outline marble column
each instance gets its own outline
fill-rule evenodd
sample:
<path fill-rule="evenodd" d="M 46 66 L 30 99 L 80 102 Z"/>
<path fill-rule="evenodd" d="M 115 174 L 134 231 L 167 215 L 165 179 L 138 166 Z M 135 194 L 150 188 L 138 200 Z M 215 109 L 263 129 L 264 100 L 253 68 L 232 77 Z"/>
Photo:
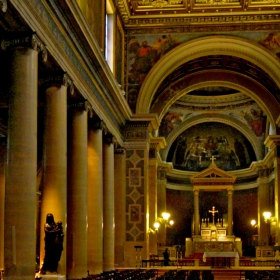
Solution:
<path fill-rule="evenodd" d="M 67 274 L 69 279 L 80 279 L 87 276 L 87 213 L 88 195 L 87 190 L 88 184 L 88 180 L 87 176 L 88 172 L 87 157 L 87 125 L 89 104 L 85 101 L 78 104 L 74 104 L 70 107 L 68 112 L 69 116 L 68 159 L 68 179 L 67 202 L 67 224 L 68 228 L 67 251 Z"/>
<path fill-rule="evenodd" d="M 124 266 L 124 256 L 125 234 L 125 226 L 126 218 L 125 211 L 126 199 L 125 201 L 126 193 L 126 180 L 125 182 L 126 174 L 126 167 L 125 160 L 126 152 L 124 148 L 115 149 L 115 155 L 114 162 L 117 164 L 114 164 L 114 177 L 115 185 L 114 189 L 115 199 L 115 217 L 117 217 L 115 221 L 115 264 L 119 267 Z"/>
<path fill-rule="evenodd" d="M 164 212 L 166 212 L 166 170 L 159 167 L 157 174 L 158 172 L 157 195 L 157 210 L 159 217 Z M 166 243 L 166 228 L 163 228 L 162 226 L 162 230 L 159 231 L 158 236 L 158 243 L 162 246 L 164 246 Z"/>
<path fill-rule="evenodd" d="M 67 233 L 67 149 L 67 88 L 71 82 L 66 74 L 46 78 L 45 102 L 44 115 L 43 157 L 43 184 L 42 191 L 41 214 L 41 260 L 43 261 L 45 252 L 44 251 L 44 225 L 46 222 L 46 215 L 49 213 L 53 214 L 55 222 L 61 221 L 64 229 L 64 248 L 58 266 L 58 273 L 62 275 L 66 275 L 66 255 Z"/>
<path fill-rule="evenodd" d="M 158 216 L 159 216 L 157 212 L 157 159 L 155 158 L 150 158 L 149 161 L 149 213 L 149 227 L 153 229 L 154 228 L 154 224 Z M 157 254 L 157 242 L 158 244 L 157 236 L 158 238 L 157 233 L 153 234 L 150 234 L 149 239 L 149 253 L 156 254 Z M 165 226 L 161 223 L 159 230 L 159 232 L 164 231 L 165 231 Z"/>
<path fill-rule="evenodd" d="M 233 234 L 233 191 L 234 190 L 230 189 L 227 191 L 228 201 L 228 234 L 226 235 L 232 236 Z"/>
<path fill-rule="evenodd" d="M 36 245 L 36 209 L 37 153 L 37 129 L 38 77 L 38 48 L 41 44 L 36 36 L 32 36 L 12 41 L 1 41 L 1 47 L 6 46 L 8 53 L 9 70 L 8 91 L 8 115 L 7 148 L 5 201 L 4 234 L 4 255 L 5 279 L 34 279 L 35 271 Z"/>
<path fill-rule="evenodd" d="M 114 269 L 114 253 L 115 245 L 114 241 L 115 233 L 115 224 L 114 201 L 114 141 L 114 137 L 111 135 L 107 135 L 104 137 L 103 154 L 103 215 L 104 220 L 103 229 L 103 255 L 103 271 L 109 271 Z"/>
<path fill-rule="evenodd" d="M 90 119 L 88 135 L 88 251 L 88 269 L 90 274 L 98 274 L 103 272 L 103 139 L 103 130 L 106 128 L 103 122 L 94 118 L 95 119 Z"/>
<path fill-rule="evenodd" d="M 200 234 L 199 231 L 199 190 L 194 190 L 194 235 L 198 235 Z"/>
<path fill-rule="evenodd" d="M 263 213 L 265 211 L 271 211 L 269 204 L 269 186 L 268 173 L 268 169 L 260 169 L 258 172 L 258 224 L 258 245 L 269 244 L 269 237 L 267 229 L 267 225 L 264 220 Z"/>

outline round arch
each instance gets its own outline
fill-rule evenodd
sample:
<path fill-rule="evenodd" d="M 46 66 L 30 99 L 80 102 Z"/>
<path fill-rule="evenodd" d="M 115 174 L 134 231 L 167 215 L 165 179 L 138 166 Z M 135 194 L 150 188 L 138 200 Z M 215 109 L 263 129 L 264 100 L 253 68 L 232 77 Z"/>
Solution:
<path fill-rule="evenodd" d="M 158 85 L 162 82 L 164 78 L 182 64 L 188 61 L 202 56 L 211 55 L 230 55 L 245 59 L 263 69 L 274 80 L 278 87 L 280 86 L 280 77 L 278 74 L 280 71 L 280 64 L 277 58 L 271 53 L 263 47 L 248 40 L 231 36 L 209 36 L 195 39 L 180 45 L 172 50 L 164 57 L 159 61 L 155 65 L 149 73 L 140 90 L 137 102 L 136 110 L 136 114 L 149 114 L 153 98 L 156 92 Z M 275 111 L 275 104 L 266 103 L 268 110 Z M 257 98 L 256 94 L 252 91 L 252 97 L 253 99 Z M 273 115 L 273 119 L 275 122 L 278 116 Z M 266 95 L 271 95 L 267 93 Z M 278 108 L 279 113 L 279 105 Z"/>
<path fill-rule="evenodd" d="M 249 130 L 247 126 L 240 121 L 229 117 L 225 115 L 221 114 L 216 114 L 211 116 L 207 115 L 207 118 L 204 113 L 202 115 L 189 119 L 183 122 L 171 132 L 169 136 L 167 137 L 166 142 L 168 143 L 164 150 L 161 151 L 162 161 L 166 161 L 168 153 L 172 145 L 175 140 L 182 132 L 191 127 L 197 124 L 205 122 L 218 122 L 222 123 L 227 124 L 235 128 L 243 134 L 249 141 L 251 143 L 256 156 L 257 160 L 262 160 L 262 152 L 258 144 L 258 140 L 253 131 Z"/>

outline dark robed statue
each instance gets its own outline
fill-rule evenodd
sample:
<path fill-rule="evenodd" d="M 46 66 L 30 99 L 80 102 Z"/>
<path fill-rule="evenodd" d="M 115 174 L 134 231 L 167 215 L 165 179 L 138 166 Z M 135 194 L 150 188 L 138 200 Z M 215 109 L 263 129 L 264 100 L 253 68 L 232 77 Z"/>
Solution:
<path fill-rule="evenodd" d="M 62 222 L 59 222 L 55 223 L 54 219 L 53 214 L 49 213 L 46 217 L 46 222 L 44 226 L 45 236 L 45 255 L 42 268 L 41 267 L 41 272 L 42 274 L 46 274 L 46 272 L 57 273 L 58 262 L 60 261 L 61 254 L 63 250 L 63 238 L 64 236 L 63 231 Z"/>

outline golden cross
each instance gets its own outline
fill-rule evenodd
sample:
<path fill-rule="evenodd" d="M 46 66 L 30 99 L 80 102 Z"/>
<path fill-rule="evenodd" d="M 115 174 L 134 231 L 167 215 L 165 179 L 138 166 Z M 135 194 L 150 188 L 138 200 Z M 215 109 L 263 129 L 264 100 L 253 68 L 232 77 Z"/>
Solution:
<path fill-rule="evenodd" d="M 212 165 L 214 162 L 215 158 L 216 159 L 212 154 L 212 157 L 210 158 L 212 161 Z"/>
<path fill-rule="evenodd" d="M 210 209 L 209 212 L 210 213 L 212 213 L 212 222 L 214 225 L 214 217 L 215 213 L 218 213 L 218 210 L 215 210 L 215 206 L 213 206 L 211 211 Z"/>

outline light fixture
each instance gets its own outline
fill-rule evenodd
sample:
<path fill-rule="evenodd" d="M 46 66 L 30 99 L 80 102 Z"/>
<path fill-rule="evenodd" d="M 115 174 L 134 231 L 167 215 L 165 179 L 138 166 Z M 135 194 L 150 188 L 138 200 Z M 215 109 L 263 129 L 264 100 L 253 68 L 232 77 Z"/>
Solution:
<path fill-rule="evenodd" d="M 174 221 L 169 219 L 170 217 L 170 213 L 164 212 L 161 215 L 161 217 L 159 217 L 158 216 L 157 221 L 165 225 L 165 227 L 169 227 L 173 225 L 174 223 Z"/>
<path fill-rule="evenodd" d="M 271 212 L 265 211 L 267 212 L 263 212 L 264 219 L 265 223 L 268 223 L 270 221 L 271 217 Z"/>
<path fill-rule="evenodd" d="M 252 219 L 251 222 L 250 222 L 253 227 L 257 228 L 258 226 L 257 222 L 255 221 L 257 220 Z"/>
<path fill-rule="evenodd" d="M 149 228 L 148 230 L 148 234 L 157 234 L 158 230 L 160 226 L 160 223 L 159 222 L 155 222 L 153 226 L 155 228 Z"/>

